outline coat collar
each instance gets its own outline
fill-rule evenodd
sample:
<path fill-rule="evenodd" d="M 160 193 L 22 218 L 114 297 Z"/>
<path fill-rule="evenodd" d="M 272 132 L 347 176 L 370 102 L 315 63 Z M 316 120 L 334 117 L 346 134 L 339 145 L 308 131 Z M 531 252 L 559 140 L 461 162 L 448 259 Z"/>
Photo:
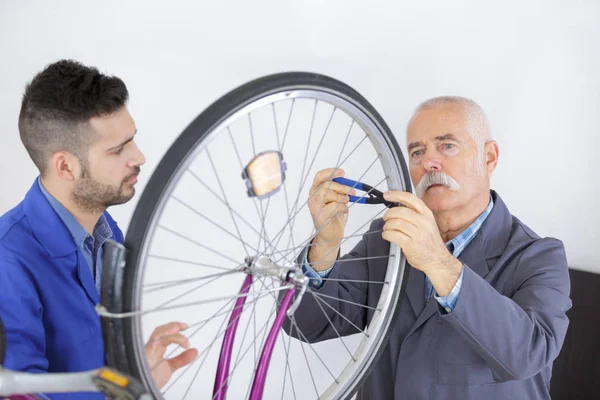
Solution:
<path fill-rule="evenodd" d="M 35 236 L 52 258 L 65 256 L 77 250 L 77 247 L 70 232 L 43 194 L 36 179 L 24 199 L 24 210 L 33 232 Z"/>

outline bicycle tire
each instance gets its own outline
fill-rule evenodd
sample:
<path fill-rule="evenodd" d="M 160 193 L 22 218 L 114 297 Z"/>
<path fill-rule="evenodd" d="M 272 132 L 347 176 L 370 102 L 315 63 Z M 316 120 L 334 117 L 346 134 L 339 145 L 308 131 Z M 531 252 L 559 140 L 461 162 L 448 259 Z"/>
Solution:
<path fill-rule="evenodd" d="M 197 144 L 218 124 L 243 106 L 269 93 L 288 87 L 314 88 L 331 90 L 344 96 L 365 111 L 382 132 L 385 132 L 391 148 L 397 159 L 405 190 L 411 191 L 411 184 L 406 163 L 396 140 L 390 129 L 381 116 L 367 100 L 351 87 L 333 78 L 319 74 L 303 72 L 287 72 L 266 76 L 249 82 L 231 91 L 212 104 L 193 120 L 169 148 L 152 174 L 135 210 L 125 240 L 125 246 L 127 250 L 125 273 L 123 282 L 122 307 L 123 312 L 135 311 L 135 284 L 143 245 L 146 241 L 150 226 L 158 205 L 175 173 Z M 141 380 L 148 387 L 147 378 L 140 363 L 140 356 L 136 350 L 137 332 L 134 318 L 125 318 L 115 325 L 120 329 L 112 329 L 107 334 L 111 344 L 125 351 L 128 362 L 125 372 Z M 396 321 L 399 309 L 404 298 L 409 269 L 405 267 L 402 281 L 394 295 L 396 300 L 391 306 L 387 328 L 371 362 L 365 368 L 360 380 L 353 385 L 352 394 L 356 392 L 369 374 L 377 360 L 385 348 Z M 120 362 L 120 368 L 126 367 Z M 117 332 L 122 328 L 123 334 Z"/>

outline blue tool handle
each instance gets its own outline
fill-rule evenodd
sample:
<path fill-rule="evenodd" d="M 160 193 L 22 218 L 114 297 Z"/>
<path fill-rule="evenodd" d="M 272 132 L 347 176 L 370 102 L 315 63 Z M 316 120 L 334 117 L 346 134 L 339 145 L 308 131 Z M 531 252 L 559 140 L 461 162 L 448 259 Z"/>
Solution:
<path fill-rule="evenodd" d="M 349 196 L 349 201 L 351 202 L 363 204 L 367 204 L 367 197 L 351 196 Z"/>
<path fill-rule="evenodd" d="M 341 184 L 347 186 L 360 190 L 363 190 L 363 184 L 360 182 L 341 177 L 337 178 L 334 178 L 333 181 Z M 350 197 L 354 197 L 356 196 L 352 196 Z"/>
<path fill-rule="evenodd" d="M 363 191 L 363 183 L 349 179 L 341 177 L 337 178 L 334 178 L 333 181 L 343 185 L 357 189 Z M 363 204 L 367 204 L 367 197 L 363 196 L 349 196 L 349 201 L 351 202 Z"/>

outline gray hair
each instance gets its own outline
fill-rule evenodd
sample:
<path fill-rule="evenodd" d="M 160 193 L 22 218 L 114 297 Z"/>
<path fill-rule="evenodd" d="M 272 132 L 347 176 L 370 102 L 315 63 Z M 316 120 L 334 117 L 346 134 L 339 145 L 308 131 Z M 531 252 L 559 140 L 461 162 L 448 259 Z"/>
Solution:
<path fill-rule="evenodd" d="M 483 109 L 474 101 L 465 97 L 455 96 L 441 96 L 429 99 L 417 106 L 413 114 L 413 118 L 422 111 L 431 109 L 448 104 L 456 104 L 462 106 L 466 112 L 467 120 L 467 131 L 476 142 L 478 150 L 478 160 L 477 164 L 478 172 L 482 175 L 484 166 L 484 145 L 489 141 L 493 139 L 489 121 Z"/>

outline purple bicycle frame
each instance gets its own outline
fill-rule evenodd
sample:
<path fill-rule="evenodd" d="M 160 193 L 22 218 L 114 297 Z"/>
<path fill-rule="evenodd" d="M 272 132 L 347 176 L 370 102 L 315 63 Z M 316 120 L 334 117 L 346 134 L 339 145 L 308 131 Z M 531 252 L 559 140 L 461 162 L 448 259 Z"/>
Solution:
<path fill-rule="evenodd" d="M 213 400 L 225 400 L 226 396 L 228 378 L 234 340 L 239 321 L 252 281 L 252 275 L 248 274 L 244 281 L 240 290 L 240 296 L 237 300 L 231 316 L 224 337 L 216 375 L 213 396 Z M 249 400 L 261 400 L 270 360 L 277 337 L 296 289 L 292 287 L 286 292 L 277 315 L 269 333 L 264 347 L 255 373 Z"/>

